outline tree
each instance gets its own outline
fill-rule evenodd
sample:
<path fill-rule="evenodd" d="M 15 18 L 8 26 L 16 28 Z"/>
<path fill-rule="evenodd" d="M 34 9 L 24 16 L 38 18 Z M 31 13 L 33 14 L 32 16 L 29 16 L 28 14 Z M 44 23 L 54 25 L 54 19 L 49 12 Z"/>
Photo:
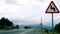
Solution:
<path fill-rule="evenodd" d="M 32 27 L 28 26 L 23 27 L 26 29 L 30 29 Z"/>
<path fill-rule="evenodd" d="M 8 19 L 4 17 L 3 16 L 0 20 L 0 28 L 6 27 L 13 26 L 13 22 L 12 22 Z"/>
<path fill-rule="evenodd" d="M 56 24 L 54 29 L 55 29 L 56 32 L 60 32 L 60 23 L 59 23 L 57 24 Z"/>
<path fill-rule="evenodd" d="M 9 26 L 13 26 L 13 23 L 6 18 L 5 25 Z"/>
<path fill-rule="evenodd" d="M 5 23 L 5 18 L 3 18 L 5 17 L 1 18 L 0 23 L 0 25 L 4 25 L 5 24 L 4 21 Z"/>
<path fill-rule="evenodd" d="M 19 25 L 16 25 L 16 28 L 19 28 Z"/>

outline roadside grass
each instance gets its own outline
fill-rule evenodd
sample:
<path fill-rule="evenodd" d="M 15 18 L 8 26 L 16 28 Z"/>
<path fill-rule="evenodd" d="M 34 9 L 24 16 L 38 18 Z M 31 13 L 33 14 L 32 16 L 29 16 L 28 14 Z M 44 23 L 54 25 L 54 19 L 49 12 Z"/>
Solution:
<path fill-rule="evenodd" d="M 50 34 L 51 34 L 53 33 L 49 31 L 49 29 L 47 33 L 45 30 L 46 29 L 39 29 L 36 31 L 40 32 Z M 54 34 L 60 34 L 60 33 L 54 32 Z"/>
<path fill-rule="evenodd" d="M 15 29 L 0 29 L 0 31 L 11 30 L 17 30 L 17 28 L 13 28 Z"/>
<path fill-rule="evenodd" d="M 52 32 L 47 32 L 50 34 L 52 34 Z M 59 34 L 56 32 L 54 32 L 54 34 Z"/>

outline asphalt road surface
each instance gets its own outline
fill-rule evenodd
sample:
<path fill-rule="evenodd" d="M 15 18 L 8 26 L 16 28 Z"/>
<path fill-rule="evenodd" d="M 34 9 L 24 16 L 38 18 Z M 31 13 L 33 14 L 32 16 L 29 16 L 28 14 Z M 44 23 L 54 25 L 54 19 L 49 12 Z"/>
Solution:
<path fill-rule="evenodd" d="M 20 29 L 22 30 L 18 29 L 20 30 L 10 30 L 4 31 L 0 31 L 0 34 L 40 34 L 42 33 L 40 32 L 39 32 L 35 29 Z M 46 34 L 47 33 L 43 33 L 41 34 Z"/>
<path fill-rule="evenodd" d="M 46 34 L 48 33 L 44 33 L 40 32 L 36 29 L 32 30 L 31 30 L 24 33 L 25 34 Z"/>

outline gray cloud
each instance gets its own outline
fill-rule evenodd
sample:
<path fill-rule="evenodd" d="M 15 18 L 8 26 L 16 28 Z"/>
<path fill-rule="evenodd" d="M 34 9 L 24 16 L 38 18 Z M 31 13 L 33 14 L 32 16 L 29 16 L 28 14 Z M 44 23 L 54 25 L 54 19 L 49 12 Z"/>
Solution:
<path fill-rule="evenodd" d="M 16 4 L 18 2 L 15 0 L 4 0 L 6 3 L 11 4 Z"/>
<path fill-rule="evenodd" d="M 44 2 L 46 0 L 39 0 L 40 2 Z"/>

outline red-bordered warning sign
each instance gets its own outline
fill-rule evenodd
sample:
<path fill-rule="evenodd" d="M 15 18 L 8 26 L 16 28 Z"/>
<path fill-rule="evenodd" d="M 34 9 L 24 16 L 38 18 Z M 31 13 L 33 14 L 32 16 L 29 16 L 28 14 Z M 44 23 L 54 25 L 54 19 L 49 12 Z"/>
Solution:
<path fill-rule="evenodd" d="M 51 1 L 46 11 L 44 12 L 47 13 L 59 13 L 59 11 L 57 7 L 53 1 Z"/>

